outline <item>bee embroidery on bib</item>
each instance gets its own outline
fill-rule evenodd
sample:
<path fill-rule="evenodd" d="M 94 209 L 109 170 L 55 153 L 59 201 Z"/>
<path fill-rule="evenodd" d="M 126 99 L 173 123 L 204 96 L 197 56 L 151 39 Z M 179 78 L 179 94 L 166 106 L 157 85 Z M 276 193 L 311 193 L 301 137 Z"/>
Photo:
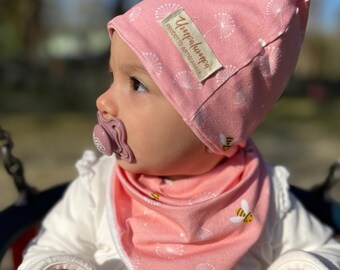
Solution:
<path fill-rule="evenodd" d="M 150 195 L 153 200 L 158 201 L 159 201 L 160 197 L 160 194 L 156 192 L 152 192 L 154 193 L 150 193 L 152 194 Z"/>
<path fill-rule="evenodd" d="M 248 223 L 252 222 L 253 218 L 253 214 L 249 211 L 249 207 L 247 202 L 244 198 L 241 202 L 241 207 L 236 210 L 236 216 L 230 218 L 230 221 L 235 224 L 241 222 Z"/>

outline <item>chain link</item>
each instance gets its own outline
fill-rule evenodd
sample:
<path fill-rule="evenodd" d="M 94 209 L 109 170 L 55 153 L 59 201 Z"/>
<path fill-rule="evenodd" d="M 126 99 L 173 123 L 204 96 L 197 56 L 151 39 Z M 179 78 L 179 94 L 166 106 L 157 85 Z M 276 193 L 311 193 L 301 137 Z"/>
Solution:
<path fill-rule="evenodd" d="M 4 165 L 7 171 L 12 177 L 23 176 L 23 170 L 22 165 L 19 159 L 18 159 L 12 155 L 13 143 L 12 139 L 11 138 L 10 133 L 4 130 L 0 127 L 0 140 L 1 144 L 0 145 L 2 157 L 3 157 Z"/>
<path fill-rule="evenodd" d="M 24 171 L 22 163 L 19 159 L 12 154 L 12 150 L 14 145 L 11 136 L 9 132 L 0 127 L 0 150 L 1 156 L 3 160 L 4 166 L 7 172 L 13 179 L 16 187 L 20 194 L 18 204 L 26 203 L 27 199 L 28 199 L 36 193 L 36 190 L 28 185 L 25 179 L 24 175 Z"/>

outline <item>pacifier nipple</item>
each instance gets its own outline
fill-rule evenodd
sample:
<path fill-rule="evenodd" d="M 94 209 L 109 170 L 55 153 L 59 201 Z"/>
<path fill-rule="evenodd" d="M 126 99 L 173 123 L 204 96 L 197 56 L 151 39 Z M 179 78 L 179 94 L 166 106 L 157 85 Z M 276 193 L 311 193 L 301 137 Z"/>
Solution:
<path fill-rule="evenodd" d="M 127 136 L 124 124 L 119 119 L 115 118 L 109 119 L 105 119 L 99 111 L 97 114 L 98 122 L 93 131 L 93 140 L 95 145 L 100 152 L 106 155 L 111 156 L 114 152 L 118 158 L 131 162 L 135 159 L 132 151 L 127 142 Z"/>

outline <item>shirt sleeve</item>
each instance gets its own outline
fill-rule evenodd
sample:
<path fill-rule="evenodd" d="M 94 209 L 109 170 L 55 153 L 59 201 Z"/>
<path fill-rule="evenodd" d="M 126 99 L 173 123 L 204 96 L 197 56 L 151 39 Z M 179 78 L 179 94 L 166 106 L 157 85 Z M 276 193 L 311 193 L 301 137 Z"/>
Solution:
<path fill-rule="evenodd" d="M 95 214 L 96 200 L 94 195 L 99 187 L 94 182 L 94 164 L 97 162 L 91 152 L 86 151 L 82 159 L 76 163 L 79 173 L 79 177 L 72 182 L 62 198 L 45 218 L 42 224 L 41 230 L 39 234 L 31 243 L 25 253 L 23 262 L 18 269 L 21 270 L 48 270 L 57 269 L 96 270 L 93 261 L 93 255 L 96 249 L 95 244 Z"/>
<path fill-rule="evenodd" d="M 273 262 L 268 270 L 309 269 L 316 269 L 320 270 L 327 269 L 333 270 L 340 269 L 340 245 L 333 237 L 333 231 L 327 226 L 321 223 L 317 218 L 307 211 L 298 199 L 294 195 L 289 192 L 289 187 L 287 183 L 288 174 L 283 171 L 286 169 L 282 168 L 277 169 L 282 172 L 273 177 L 274 185 L 274 190 L 276 209 L 275 222 L 273 225 L 273 240 L 272 244 L 273 250 Z"/>

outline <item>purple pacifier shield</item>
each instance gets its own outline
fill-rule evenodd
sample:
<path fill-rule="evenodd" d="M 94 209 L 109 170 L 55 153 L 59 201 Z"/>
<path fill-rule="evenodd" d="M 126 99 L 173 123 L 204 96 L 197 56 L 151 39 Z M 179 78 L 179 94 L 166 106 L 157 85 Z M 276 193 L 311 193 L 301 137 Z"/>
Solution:
<path fill-rule="evenodd" d="M 125 160 L 129 162 L 133 162 L 135 158 L 133 153 L 131 149 L 127 143 L 127 134 L 123 122 L 117 118 L 113 117 L 109 119 L 105 119 L 105 117 L 99 112 L 97 113 L 98 123 L 94 129 L 93 133 L 93 137 L 94 143 L 99 151 L 104 154 L 111 156 L 114 152 L 117 158 Z"/>

